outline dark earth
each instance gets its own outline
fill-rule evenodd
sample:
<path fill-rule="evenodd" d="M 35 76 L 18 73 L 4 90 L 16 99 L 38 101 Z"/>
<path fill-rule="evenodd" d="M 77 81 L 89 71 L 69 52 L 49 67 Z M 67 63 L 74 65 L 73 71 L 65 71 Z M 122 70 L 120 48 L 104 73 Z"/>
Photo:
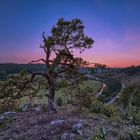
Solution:
<path fill-rule="evenodd" d="M 99 140 L 101 139 L 96 139 L 96 135 L 97 136 L 102 138 L 102 134 L 100 130 L 104 130 L 106 140 L 118 140 L 122 137 L 127 139 L 128 140 L 129 140 L 131 131 L 137 126 L 127 126 L 129 125 L 122 123 L 124 122 L 116 122 L 104 116 L 100 115 L 83 113 L 78 111 L 79 110 L 75 106 L 69 105 L 70 106 L 58 108 L 58 113 L 54 114 L 49 114 L 46 112 L 24 112 L 16 113 L 11 117 L 9 119 L 5 119 L 4 122 L 0 122 L 0 140 Z"/>

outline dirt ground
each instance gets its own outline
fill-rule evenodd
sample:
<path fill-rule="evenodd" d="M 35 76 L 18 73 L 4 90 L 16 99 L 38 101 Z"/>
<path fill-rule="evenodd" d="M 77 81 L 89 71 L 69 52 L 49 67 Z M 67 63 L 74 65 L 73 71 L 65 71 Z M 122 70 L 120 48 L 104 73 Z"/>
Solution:
<path fill-rule="evenodd" d="M 25 112 L 17 113 L 12 117 L 9 119 L 5 120 L 5 122 L 1 124 L 0 125 L 0 140 L 94 140 L 95 135 L 100 135 L 100 137 L 103 137 L 100 131 L 102 127 L 106 132 L 105 131 L 105 136 L 107 140 L 119 140 L 120 135 L 125 135 L 126 138 L 127 136 L 131 130 L 127 125 L 119 122 L 119 123 L 113 121 L 105 117 L 103 117 L 95 115 L 88 115 L 85 113 L 80 112 L 72 106 L 67 106 L 69 107 L 63 107 L 59 109 L 57 114 L 49 114 L 46 112 Z"/>

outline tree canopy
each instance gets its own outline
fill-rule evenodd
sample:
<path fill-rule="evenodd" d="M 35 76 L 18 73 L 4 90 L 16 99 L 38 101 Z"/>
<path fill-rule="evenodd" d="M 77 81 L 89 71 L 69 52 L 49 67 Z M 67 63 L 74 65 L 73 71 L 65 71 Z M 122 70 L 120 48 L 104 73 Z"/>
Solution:
<path fill-rule="evenodd" d="M 87 49 L 91 48 L 93 43 L 94 43 L 93 39 L 85 35 L 84 30 L 84 26 L 81 20 L 79 19 L 73 19 L 69 21 L 67 21 L 62 18 L 60 19 L 59 19 L 55 26 L 52 27 L 51 33 L 49 36 L 45 36 L 45 33 L 42 34 L 43 39 L 43 43 L 39 46 L 44 50 L 45 54 L 45 59 L 42 58 L 36 61 L 32 61 L 31 63 L 33 62 L 37 62 L 41 61 L 46 64 L 47 69 L 45 73 L 33 73 L 32 76 L 31 80 L 33 80 L 36 75 L 41 75 L 45 77 L 47 79 L 49 87 L 49 94 L 46 94 L 48 98 L 48 107 L 50 111 L 54 110 L 53 104 L 54 100 L 55 93 L 56 79 L 59 78 L 66 79 L 70 81 L 70 82 L 74 82 L 74 81 L 70 79 L 74 78 L 72 73 L 74 73 L 76 77 L 76 73 L 80 67 L 88 63 L 81 58 L 79 57 L 74 57 L 73 51 L 75 50 L 75 49 L 80 51 L 81 54 L 85 49 Z"/>
<path fill-rule="evenodd" d="M 94 41 L 93 39 L 85 35 L 84 30 L 84 26 L 81 20 L 79 19 L 65 20 L 63 18 L 59 19 L 55 26 L 51 29 L 51 32 L 49 36 L 45 36 L 45 32 L 42 33 L 43 43 L 39 46 L 44 50 L 45 56 L 45 58 L 42 58 L 38 60 L 33 61 L 30 63 L 42 61 L 46 66 L 47 67 L 46 72 L 43 73 L 37 72 L 32 73 L 31 79 L 31 83 L 37 75 L 41 75 L 41 76 L 45 77 L 48 82 L 48 94 L 45 95 L 48 97 L 48 106 L 49 112 L 56 112 L 56 111 L 53 104 L 54 103 L 55 91 L 58 80 L 56 79 L 62 79 L 58 81 L 64 81 L 70 84 L 74 84 L 80 81 L 79 78 L 79 68 L 80 68 L 85 65 L 90 64 L 86 61 L 85 61 L 80 57 L 75 57 L 74 55 L 74 51 L 78 49 L 81 54 L 85 49 L 87 49 L 91 48 Z"/>

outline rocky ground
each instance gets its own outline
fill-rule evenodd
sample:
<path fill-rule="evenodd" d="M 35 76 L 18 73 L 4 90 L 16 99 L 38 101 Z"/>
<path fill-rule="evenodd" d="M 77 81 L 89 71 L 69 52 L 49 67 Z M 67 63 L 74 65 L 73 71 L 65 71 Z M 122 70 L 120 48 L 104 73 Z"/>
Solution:
<path fill-rule="evenodd" d="M 0 123 L 0 140 L 103 140 L 104 136 L 107 140 L 129 140 L 131 137 L 130 133 L 137 127 L 133 126 L 128 126 L 128 125 L 121 122 L 116 122 L 105 117 L 97 115 L 90 114 L 79 112 L 73 106 L 70 106 L 66 107 L 62 107 L 61 109 L 57 109 L 59 113 L 55 114 L 49 114 L 44 112 L 38 111 L 40 112 L 31 111 L 33 112 L 26 112 L 14 113 L 10 115 L 2 121 L 1 119 Z"/>

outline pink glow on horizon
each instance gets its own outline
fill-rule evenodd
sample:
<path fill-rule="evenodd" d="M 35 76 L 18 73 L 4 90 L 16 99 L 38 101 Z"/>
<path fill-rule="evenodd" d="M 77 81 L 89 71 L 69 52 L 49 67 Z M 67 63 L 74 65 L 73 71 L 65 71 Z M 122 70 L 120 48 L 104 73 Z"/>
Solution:
<path fill-rule="evenodd" d="M 92 63 L 93 62 L 98 63 L 105 64 L 110 67 L 127 67 L 133 65 L 140 65 L 140 61 L 139 58 L 137 58 L 137 54 L 138 56 L 140 51 L 140 50 L 136 50 L 133 52 L 130 53 L 134 55 L 132 56 L 135 56 L 135 54 L 137 59 L 134 59 L 129 58 L 129 55 L 120 54 L 119 52 L 119 54 L 115 53 L 111 54 L 107 54 L 103 56 L 102 57 L 102 53 L 98 55 L 94 52 L 90 54 L 89 53 L 85 51 L 85 53 L 78 55 L 75 56 L 81 57 L 85 60 L 86 60 Z M 44 53 L 38 53 L 38 54 L 33 52 L 32 54 L 28 53 L 24 54 L 23 53 L 19 60 L 18 56 L 14 58 L 14 57 L 9 58 L 11 57 L 4 59 L 5 58 L 1 59 L 3 58 L 0 59 L 3 63 L 18 63 L 27 64 L 33 60 L 38 60 L 36 59 L 44 58 L 44 55 L 41 55 Z M 114 57 L 116 56 L 120 56 L 118 58 Z"/>
<path fill-rule="evenodd" d="M 125 51 L 121 51 L 117 50 L 114 52 L 109 45 L 109 42 L 106 42 L 107 45 L 104 47 L 109 48 L 110 48 L 110 51 L 103 51 L 105 50 L 100 47 L 100 45 L 97 49 L 96 45 L 91 49 L 85 51 L 84 53 L 80 54 L 76 52 L 75 54 L 76 54 L 75 56 L 81 57 L 86 60 L 92 63 L 93 62 L 98 63 L 105 64 L 110 67 L 125 67 L 133 65 L 140 65 L 140 60 L 139 56 L 140 52 L 140 47 L 134 48 L 136 49 L 132 49 Z M 8 58 L 0 57 L 1 62 L 4 63 L 21 63 L 26 64 L 33 60 L 38 60 L 36 59 L 44 58 L 45 56 L 43 50 L 42 50 L 38 48 L 38 49 L 27 51 L 29 52 L 24 52 L 21 54 L 19 53 L 15 55 L 17 57 L 12 56 Z M 111 43 L 110 44 L 111 46 Z"/>
<path fill-rule="evenodd" d="M 95 36 L 95 38 L 93 37 L 95 41 L 93 48 L 89 49 L 90 50 L 85 50 L 85 52 L 81 54 L 76 51 L 75 54 L 76 56 L 81 57 L 86 60 L 92 63 L 93 62 L 98 63 L 105 64 L 110 67 L 125 67 L 133 65 L 140 65 L 140 56 L 139 58 L 140 52 L 140 44 L 139 39 L 140 41 L 140 35 L 129 29 L 130 30 L 126 30 L 125 34 L 122 37 L 119 42 L 115 37 L 115 33 L 112 30 L 108 29 L 108 35 L 103 38 L 102 38 Z M 38 39 L 38 35 L 35 40 L 36 41 L 32 40 L 32 41 L 25 44 L 21 44 L 24 46 L 28 46 L 28 48 L 22 48 L 22 51 L 20 48 L 15 52 L 12 53 L 12 50 L 7 53 L 7 56 L 10 56 L 6 58 L 4 54 L 0 56 L 0 63 L 21 63 L 26 64 L 32 61 L 33 60 L 35 60 L 46 57 L 45 56 L 43 50 L 38 47 L 41 41 Z M 20 43 L 19 46 L 21 45 Z"/>

